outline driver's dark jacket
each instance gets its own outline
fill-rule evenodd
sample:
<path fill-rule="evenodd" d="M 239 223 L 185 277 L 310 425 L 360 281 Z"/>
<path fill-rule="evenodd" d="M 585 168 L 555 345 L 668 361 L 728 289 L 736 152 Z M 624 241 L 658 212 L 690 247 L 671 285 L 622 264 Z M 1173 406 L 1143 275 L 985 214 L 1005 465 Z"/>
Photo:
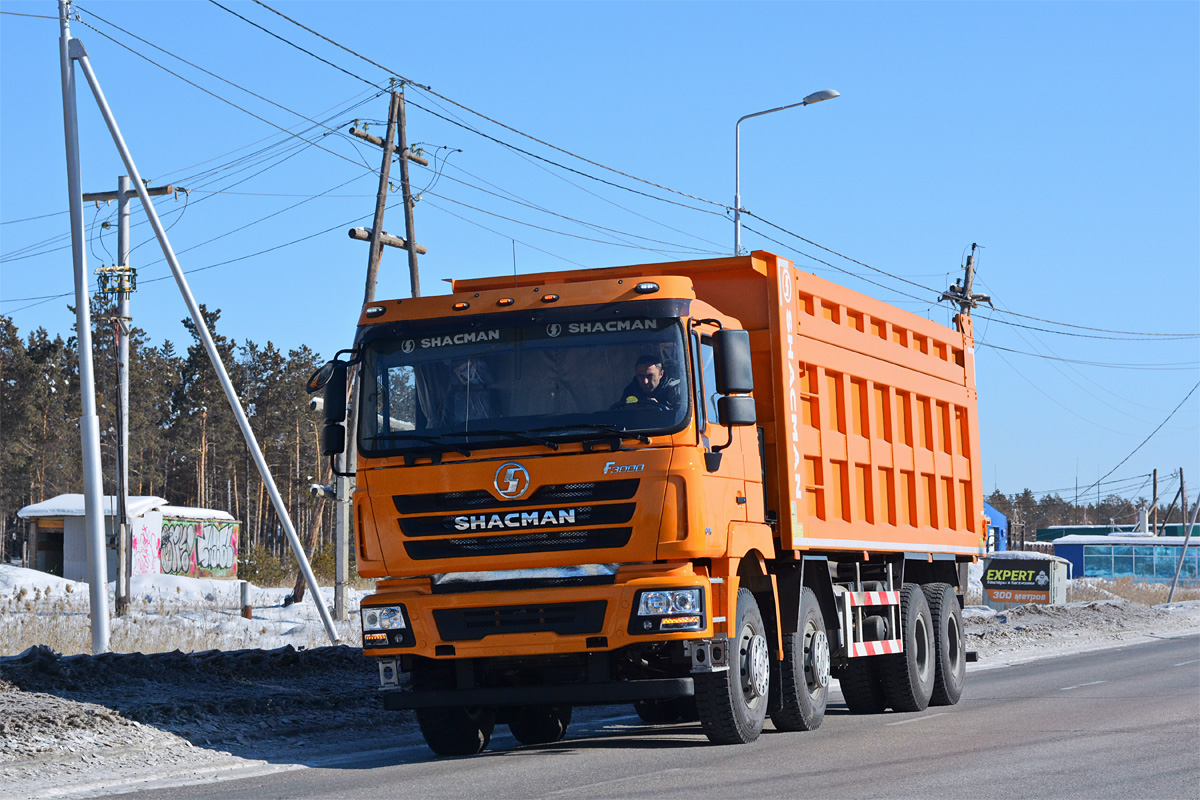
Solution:
<path fill-rule="evenodd" d="M 682 400 L 681 394 L 682 384 L 681 379 L 663 376 L 655 390 L 648 394 L 644 392 L 639 382 L 635 378 L 622 392 L 617 405 L 636 403 L 650 403 L 651 399 L 666 410 L 675 411 L 680 407 Z"/>

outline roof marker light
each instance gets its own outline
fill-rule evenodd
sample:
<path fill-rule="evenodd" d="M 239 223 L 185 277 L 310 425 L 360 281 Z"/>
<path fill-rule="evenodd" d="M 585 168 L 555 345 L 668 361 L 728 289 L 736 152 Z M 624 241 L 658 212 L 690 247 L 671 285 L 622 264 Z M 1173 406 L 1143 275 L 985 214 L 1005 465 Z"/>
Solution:
<path fill-rule="evenodd" d="M 657 283 L 651 282 L 643 282 L 636 285 L 635 292 L 639 294 L 648 294 L 658 292 L 660 287 Z"/>
<path fill-rule="evenodd" d="M 515 302 L 513 298 L 502 298 L 497 301 L 497 305 L 503 307 L 512 305 Z"/>
<path fill-rule="evenodd" d="M 458 302 L 453 305 L 453 309 L 456 311 L 461 311 L 469 309 L 470 304 L 466 302 Z"/>
<path fill-rule="evenodd" d="M 545 294 L 540 300 L 545 303 L 549 303 L 557 301 L 560 297 L 556 294 Z"/>
<path fill-rule="evenodd" d="M 376 317 L 385 313 L 385 307 L 381 306 L 373 306 L 366 308 L 364 312 L 367 317 Z"/>

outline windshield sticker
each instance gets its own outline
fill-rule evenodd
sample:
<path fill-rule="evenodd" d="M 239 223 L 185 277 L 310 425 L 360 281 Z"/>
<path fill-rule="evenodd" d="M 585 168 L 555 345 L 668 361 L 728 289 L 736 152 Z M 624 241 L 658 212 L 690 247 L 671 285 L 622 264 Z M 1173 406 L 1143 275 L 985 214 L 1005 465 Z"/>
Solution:
<path fill-rule="evenodd" d="M 419 339 L 407 339 L 402 342 L 401 348 L 404 353 L 412 353 L 416 348 L 427 349 L 483 342 L 499 341 L 501 337 L 501 331 L 497 329 L 466 332 L 456 334 L 436 335 Z"/>
<path fill-rule="evenodd" d="M 567 328 L 569 334 L 615 332 L 637 330 L 658 330 L 659 319 L 624 319 L 622 320 L 613 320 L 602 322 L 585 322 L 569 323 Z"/>

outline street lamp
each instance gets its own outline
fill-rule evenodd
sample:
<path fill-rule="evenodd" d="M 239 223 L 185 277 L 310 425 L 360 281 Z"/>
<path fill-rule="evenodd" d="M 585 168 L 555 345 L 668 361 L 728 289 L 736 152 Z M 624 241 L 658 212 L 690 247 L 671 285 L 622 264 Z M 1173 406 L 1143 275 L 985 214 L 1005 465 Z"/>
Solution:
<path fill-rule="evenodd" d="M 808 95 L 800 102 L 746 115 L 739 119 L 735 127 L 735 193 L 734 212 L 735 234 L 735 255 L 741 255 L 741 226 L 740 215 L 741 211 L 740 192 L 740 124 L 747 119 L 801 106 L 805 106 L 840 96 L 836 90 L 822 90 Z"/>

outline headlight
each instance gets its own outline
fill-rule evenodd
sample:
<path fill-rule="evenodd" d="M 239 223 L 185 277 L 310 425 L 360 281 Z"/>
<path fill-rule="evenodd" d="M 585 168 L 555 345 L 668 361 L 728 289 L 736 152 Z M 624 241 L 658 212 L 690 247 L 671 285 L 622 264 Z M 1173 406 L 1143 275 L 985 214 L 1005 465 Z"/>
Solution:
<path fill-rule="evenodd" d="M 380 607 L 370 607 L 362 609 L 362 623 L 364 631 L 381 630 L 393 630 L 407 628 L 402 607 L 398 606 L 382 606 Z"/>
<path fill-rule="evenodd" d="M 700 609 L 701 601 L 699 588 L 684 589 L 664 591 L 646 591 L 641 594 L 638 611 L 638 616 L 663 616 L 675 614 L 696 614 Z"/>

